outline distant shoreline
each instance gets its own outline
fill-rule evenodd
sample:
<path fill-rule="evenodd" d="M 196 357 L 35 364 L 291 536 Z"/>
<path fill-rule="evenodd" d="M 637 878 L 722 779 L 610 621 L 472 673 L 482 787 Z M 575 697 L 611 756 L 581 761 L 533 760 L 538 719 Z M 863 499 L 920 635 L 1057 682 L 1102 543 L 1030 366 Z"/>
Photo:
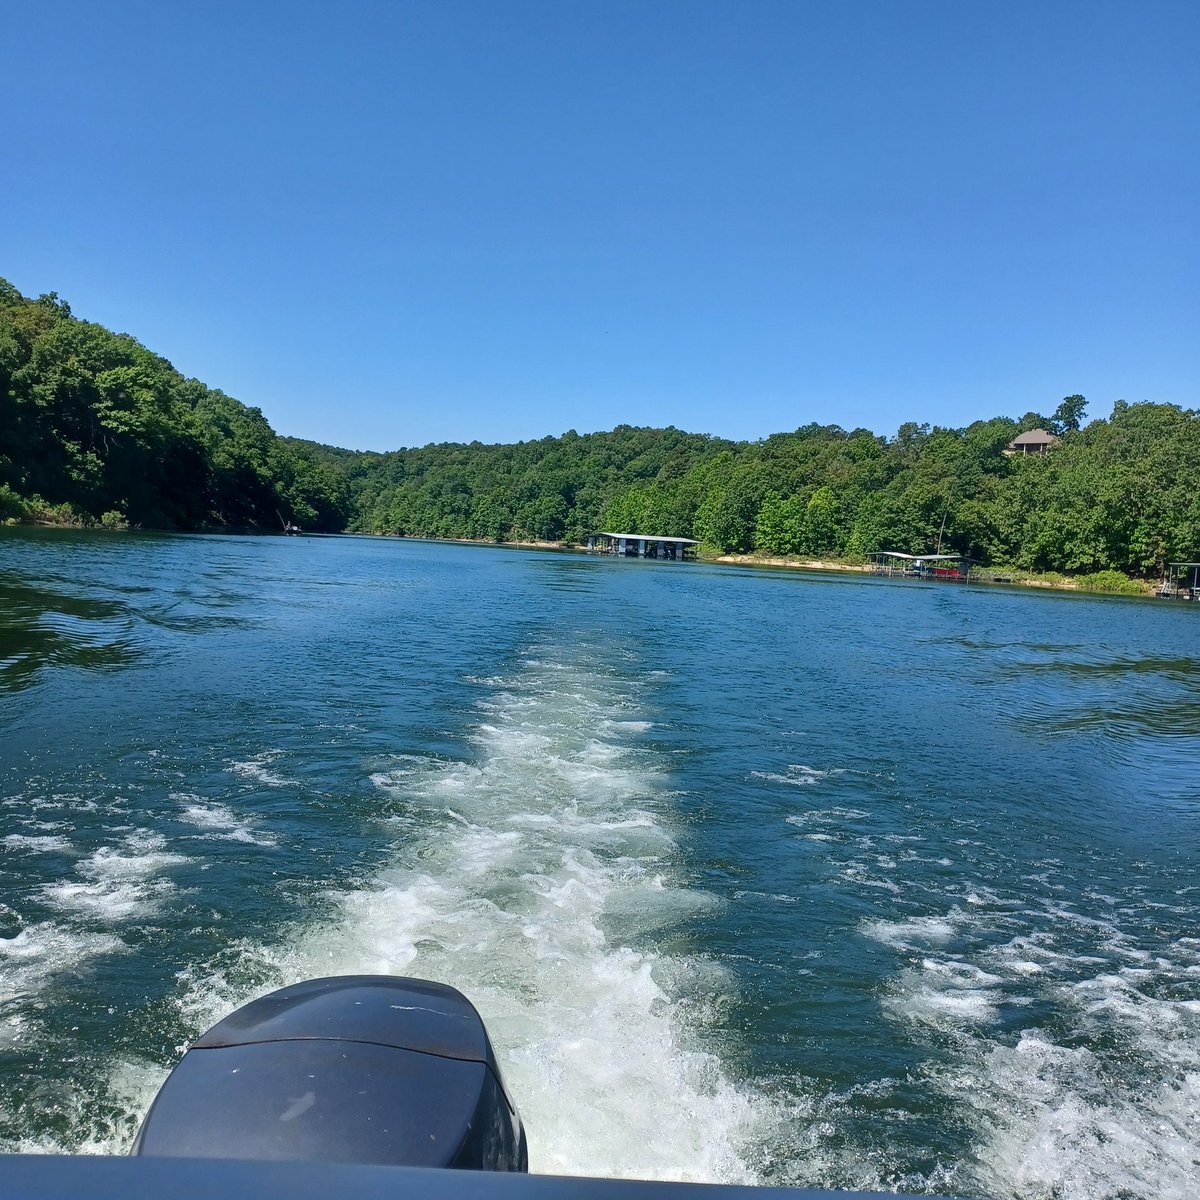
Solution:
<path fill-rule="evenodd" d="M 699 561 L 723 565 L 835 573 L 871 574 L 867 565 L 824 559 L 803 559 L 776 557 L 754 554 L 723 554 L 715 556 L 702 556 Z M 366 535 L 373 536 L 451 544 L 489 546 L 504 548 L 549 550 L 579 553 L 588 553 L 583 545 L 550 541 L 497 541 L 489 539 L 445 538 L 391 534 Z M 974 579 L 971 583 L 1003 586 L 1065 591 L 1087 595 L 1134 595 L 1131 593 L 1107 592 L 1081 586 L 1077 580 L 1069 577 L 1058 580 L 1029 578 L 1021 578 L 1021 572 L 1011 568 L 1011 577 Z M 1153 597 L 1157 586 L 1153 581 L 1138 580 L 1142 597 Z M 1006 568 L 988 568 L 1000 575 L 1006 575 Z"/>
<path fill-rule="evenodd" d="M 727 554 L 704 560 L 729 565 L 753 566 L 799 570 L 871 574 L 867 565 L 825 560 L 806 560 L 774 557 L 751 554 Z M 1020 587 L 1047 590 L 1061 590 L 1087 595 L 1123 595 L 1136 598 L 1133 593 L 1108 592 L 1082 586 L 1077 579 L 1068 577 L 1058 580 L 1030 578 L 1021 578 L 1021 573 L 1015 569 L 987 568 L 998 577 L 971 579 L 971 583 L 977 585 Z M 1157 585 L 1151 581 L 1136 580 L 1144 597 L 1154 597 Z"/>
<path fill-rule="evenodd" d="M 300 530 L 298 537 L 365 537 L 441 544 L 565 552 L 584 554 L 588 552 L 583 545 L 556 541 L 473 539 L 385 533 L 350 532 L 334 533 Z M 1130 580 L 1140 587 L 1139 593 L 1104 590 L 1086 587 L 1073 577 L 1050 579 L 1022 577 L 1022 572 L 1014 568 L 988 568 L 994 577 L 972 579 L 972 583 L 1070 592 L 1086 595 L 1124 595 L 1128 597 L 1154 597 L 1158 584 L 1149 580 Z M 866 564 L 824 559 L 800 559 L 744 553 L 700 557 L 698 561 L 721 565 L 846 574 L 871 574 Z M 188 531 L 153 530 L 148 532 L 187 532 L 211 535 L 257 536 L 289 536 L 277 529 L 237 529 L 211 527 Z M 104 530 L 97 526 L 72 525 L 54 522 L 1 522 L 9 527 L 104 532 L 142 532 L 138 530 Z"/>
<path fill-rule="evenodd" d="M 750 554 L 723 554 L 711 559 L 705 560 L 730 565 L 764 566 L 804 570 L 858 573 L 868 573 L 867 565 L 815 559 L 814 560 L 787 558 Z"/>

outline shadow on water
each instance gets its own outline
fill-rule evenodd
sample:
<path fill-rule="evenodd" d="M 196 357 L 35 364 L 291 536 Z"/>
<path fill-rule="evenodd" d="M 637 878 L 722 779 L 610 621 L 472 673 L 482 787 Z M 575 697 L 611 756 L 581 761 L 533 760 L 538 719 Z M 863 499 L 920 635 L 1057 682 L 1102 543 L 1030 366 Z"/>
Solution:
<path fill-rule="evenodd" d="M 48 666 L 67 666 L 96 670 L 124 667 L 137 658 L 139 650 L 133 633 L 135 621 L 120 603 L 74 597 L 65 593 L 48 591 L 44 585 L 36 589 L 15 581 L 11 575 L 0 575 L 0 693 L 21 691 L 35 683 L 40 672 Z"/>
<path fill-rule="evenodd" d="M 552 556 L 548 554 L 536 562 L 539 586 L 559 591 L 593 593 L 601 589 L 605 582 L 602 572 L 607 563 L 594 556 L 582 556 L 557 553 Z"/>
<path fill-rule="evenodd" d="M 1098 657 L 1092 661 L 1075 661 L 1053 658 L 1002 666 L 1009 672 L 1050 672 L 1069 677 L 1113 677 L 1142 674 L 1169 678 L 1191 683 L 1200 682 L 1200 660 L 1189 657 L 1140 656 L 1136 658 Z M 1031 646 L 1025 647 L 1043 654 L 1078 649 L 1074 647 Z"/>
<path fill-rule="evenodd" d="M 1053 732 L 1101 730 L 1114 739 L 1133 737 L 1200 738 L 1200 661 L 1188 658 L 1112 659 L 1106 662 L 1055 661 L 997 666 L 996 677 L 1021 688 L 1024 696 L 1023 713 L 1026 720 Z"/>

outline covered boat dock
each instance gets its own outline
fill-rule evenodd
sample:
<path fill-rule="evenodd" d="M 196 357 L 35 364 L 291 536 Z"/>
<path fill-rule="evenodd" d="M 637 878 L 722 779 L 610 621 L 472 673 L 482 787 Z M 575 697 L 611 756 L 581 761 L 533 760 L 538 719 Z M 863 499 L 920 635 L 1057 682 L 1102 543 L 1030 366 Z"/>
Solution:
<path fill-rule="evenodd" d="M 893 577 L 925 579 L 952 582 L 968 582 L 972 559 L 964 555 L 947 553 L 917 555 L 896 551 L 881 551 L 869 556 L 868 569 L 871 573 Z"/>
<path fill-rule="evenodd" d="M 1156 593 L 1159 598 L 1191 600 L 1200 600 L 1200 562 L 1173 562 L 1168 564 L 1163 581 Z"/>
<path fill-rule="evenodd" d="M 598 532 L 588 535 L 587 552 L 628 557 L 649 558 L 667 560 L 696 559 L 697 539 L 628 533 Z"/>

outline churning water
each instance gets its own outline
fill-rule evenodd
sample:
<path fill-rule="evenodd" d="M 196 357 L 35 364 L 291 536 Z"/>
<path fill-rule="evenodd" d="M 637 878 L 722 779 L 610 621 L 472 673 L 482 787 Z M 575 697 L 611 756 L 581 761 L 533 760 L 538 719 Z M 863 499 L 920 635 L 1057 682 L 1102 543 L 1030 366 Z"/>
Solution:
<path fill-rule="evenodd" d="M 1200 1191 L 1200 614 L 1185 606 L 378 540 L 98 536 L 48 531 L 0 538 L 0 1148 L 123 1152 L 160 1080 L 190 1040 L 235 1005 L 291 980 L 327 974 L 390 971 L 457 985 L 482 1012 L 528 1127 L 533 1170 L 599 1175 L 892 1188 L 1010 1198 L 1190 1197 Z"/>

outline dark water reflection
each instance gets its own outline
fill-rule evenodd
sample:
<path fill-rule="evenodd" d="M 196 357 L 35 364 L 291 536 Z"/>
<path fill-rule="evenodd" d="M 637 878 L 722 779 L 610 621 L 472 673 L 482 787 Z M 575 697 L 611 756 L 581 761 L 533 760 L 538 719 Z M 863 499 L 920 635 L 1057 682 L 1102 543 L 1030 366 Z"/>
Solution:
<path fill-rule="evenodd" d="M 10 573 L 0 574 L 0 691 L 19 691 L 34 684 L 43 668 L 50 666 L 98 670 L 118 668 L 130 664 L 140 651 L 134 633 L 136 621 L 119 603 L 88 599 L 50 590 L 45 584 L 35 588 L 25 586 Z"/>

